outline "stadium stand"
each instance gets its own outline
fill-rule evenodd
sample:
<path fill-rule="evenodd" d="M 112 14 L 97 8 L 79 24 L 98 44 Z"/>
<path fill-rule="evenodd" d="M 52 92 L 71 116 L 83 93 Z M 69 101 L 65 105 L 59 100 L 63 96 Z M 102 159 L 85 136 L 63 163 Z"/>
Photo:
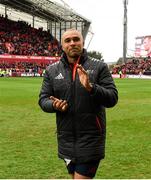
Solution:
<path fill-rule="evenodd" d="M 60 43 L 48 32 L 50 31 L 45 31 L 41 28 L 38 29 L 31 27 L 31 25 L 23 21 L 17 21 L 17 22 L 7 19 L 9 18 L 0 17 L 0 54 L 7 54 L 20 55 L 39 56 L 59 56 L 61 52 L 61 50 Z"/>
<path fill-rule="evenodd" d="M 6 17 L 1 16 L 0 19 L 0 54 L 5 56 L 1 56 L 3 61 L 0 61 L 0 75 L 1 77 L 6 76 L 22 76 L 26 74 L 26 75 L 31 76 L 42 76 L 43 72 L 47 65 L 51 63 L 55 62 L 59 59 L 55 57 L 54 61 L 47 61 L 45 57 L 43 60 L 39 59 L 40 56 L 57 57 L 61 55 L 61 48 L 60 43 L 48 32 L 50 31 L 45 31 L 44 32 L 42 28 L 36 29 L 37 28 L 32 28 L 31 25 L 23 21 L 18 21 L 16 22 L 11 20 Z M 28 57 L 27 59 L 23 58 L 17 58 L 21 56 L 16 56 L 17 55 L 21 55 L 24 57 Z M 37 59 L 30 58 L 37 55 Z M 11 57 L 7 55 L 16 55 L 9 58 L 6 57 Z"/>
<path fill-rule="evenodd" d="M 53 1 L 43 0 L 13 0 L 9 1 L 5 0 L 1 0 L 0 5 L 0 68 L 0 76 L 41 76 L 46 66 L 59 60 L 62 51 L 61 48 L 60 42 L 62 34 L 66 29 L 73 28 L 80 30 L 85 38 L 88 32 L 91 22 L 87 19 L 83 17 L 75 12 L 70 8 L 57 3 Z M 32 23 L 28 23 L 28 18 L 23 19 L 25 15 L 20 15 L 19 20 L 13 20 L 12 17 L 16 15 L 16 11 L 21 13 L 25 13 L 31 15 Z M 40 19 L 43 23 L 45 21 L 47 25 L 47 28 L 41 27 L 35 27 L 36 21 L 36 17 Z M 1 12 L 2 7 L 3 12 Z"/>
<path fill-rule="evenodd" d="M 115 65 L 112 71 L 112 74 L 119 74 L 120 71 L 122 71 L 122 74 L 140 75 L 151 75 L 151 58 L 149 57 L 147 58 L 133 58 L 126 63 L 124 64 L 119 65 Z"/>

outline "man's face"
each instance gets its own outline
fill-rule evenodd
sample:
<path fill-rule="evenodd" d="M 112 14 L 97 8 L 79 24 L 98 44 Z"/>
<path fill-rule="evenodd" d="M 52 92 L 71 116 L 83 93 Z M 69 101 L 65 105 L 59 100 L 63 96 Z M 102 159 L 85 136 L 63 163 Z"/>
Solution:
<path fill-rule="evenodd" d="M 68 58 L 75 58 L 80 56 L 83 50 L 83 38 L 81 34 L 79 34 L 81 33 L 75 30 L 68 30 L 70 31 L 67 31 L 63 34 L 62 39 L 62 47 Z"/>

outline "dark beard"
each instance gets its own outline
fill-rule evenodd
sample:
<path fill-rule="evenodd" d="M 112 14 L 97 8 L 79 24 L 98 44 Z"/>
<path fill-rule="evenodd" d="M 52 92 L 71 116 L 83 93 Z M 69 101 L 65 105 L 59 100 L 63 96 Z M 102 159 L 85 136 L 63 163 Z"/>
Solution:
<path fill-rule="evenodd" d="M 82 51 L 78 51 L 80 52 L 70 53 L 69 51 L 68 56 L 74 59 L 78 58 L 82 53 Z"/>

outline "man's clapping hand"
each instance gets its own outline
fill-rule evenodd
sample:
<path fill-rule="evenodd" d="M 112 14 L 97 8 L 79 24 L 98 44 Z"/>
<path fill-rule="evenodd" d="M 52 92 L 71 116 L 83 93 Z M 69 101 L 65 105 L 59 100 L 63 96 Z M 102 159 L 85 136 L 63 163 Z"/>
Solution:
<path fill-rule="evenodd" d="M 57 98 L 53 96 L 50 96 L 50 100 L 54 101 L 53 102 L 53 105 L 54 109 L 59 111 L 64 112 L 67 110 L 68 106 L 67 101 L 66 100 L 62 100 Z"/>

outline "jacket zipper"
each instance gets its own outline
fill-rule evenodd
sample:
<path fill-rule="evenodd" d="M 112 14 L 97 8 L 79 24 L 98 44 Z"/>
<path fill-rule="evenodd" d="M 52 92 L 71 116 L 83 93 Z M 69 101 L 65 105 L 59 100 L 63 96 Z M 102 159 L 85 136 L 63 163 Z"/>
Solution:
<path fill-rule="evenodd" d="M 77 67 L 76 67 L 80 60 L 80 55 L 77 61 L 74 65 L 72 72 L 72 76 L 73 90 L 73 96 L 74 100 L 73 107 L 73 118 L 72 127 L 73 131 L 74 145 L 73 146 L 74 150 L 73 148 L 75 159 L 76 161 L 76 139 L 77 141 L 76 136 L 76 126 L 75 111 L 75 105 L 76 99 L 75 95 L 76 85 L 76 73 Z"/>

